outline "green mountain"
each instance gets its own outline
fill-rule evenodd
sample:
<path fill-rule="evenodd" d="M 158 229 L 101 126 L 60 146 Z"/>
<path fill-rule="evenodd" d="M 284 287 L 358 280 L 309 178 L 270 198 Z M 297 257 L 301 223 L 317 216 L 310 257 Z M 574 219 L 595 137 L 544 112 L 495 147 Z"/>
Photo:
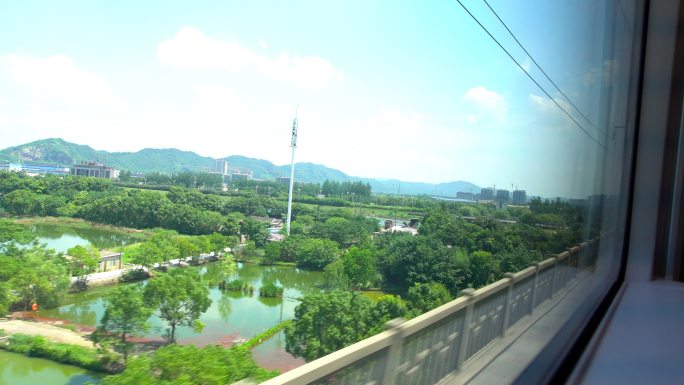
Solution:
<path fill-rule="evenodd" d="M 170 173 L 184 171 L 212 171 L 215 159 L 201 156 L 193 152 L 174 149 L 145 149 L 135 152 L 111 152 L 96 150 L 88 146 L 71 143 L 58 138 L 50 138 L 0 150 L 0 163 L 16 162 L 50 164 L 67 166 L 84 161 L 93 161 L 117 168 L 137 172 L 165 172 Z M 463 181 L 435 184 L 415 182 L 404 182 L 394 179 L 387 180 L 356 177 L 350 176 L 338 170 L 314 163 L 296 163 L 296 181 L 321 183 L 326 180 L 347 181 L 362 181 L 371 185 L 374 192 L 383 193 L 398 193 L 414 195 L 426 195 L 455 196 L 457 191 L 472 192 L 479 192 L 481 188 L 469 182 Z M 290 165 L 277 166 L 266 160 L 256 159 L 238 155 L 225 157 L 229 163 L 229 167 L 252 170 L 255 179 L 272 179 L 279 176 L 290 176 Z"/>
<path fill-rule="evenodd" d="M 52 138 L 37 141 L 5 149 L 0 152 L 0 162 L 18 162 L 52 164 L 67 166 L 84 161 L 93 161 L 117 168 L 138 172 L 149 172 L 156 171 L 169 173 L 183 171 L 212 171 L 214 160 L 208 157 L 203 157 L 193 152 L 183 151 L 176 149 L 145 149 L 135 152 L 111 152 L 95 150 L 88 146 L 71 143 L 58 138 Z"/>

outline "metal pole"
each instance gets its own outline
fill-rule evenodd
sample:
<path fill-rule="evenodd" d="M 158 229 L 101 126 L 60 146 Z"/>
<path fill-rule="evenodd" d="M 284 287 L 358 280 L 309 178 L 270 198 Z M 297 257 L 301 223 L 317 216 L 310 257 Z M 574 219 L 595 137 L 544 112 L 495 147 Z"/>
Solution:
<path fill-rule="evenodd" d="M 293 186 L 294 180 L 294 165 L 295 167 L 294 159 L 297 137 L 297 113 L 293 121 L 292 132 L 291 146 L 292 150 L 291 161 L 291 173 L 290 180 L 288 201 L 287 222 L 287 226 L 286 230 L 288 237 L 290 234 L 290 230 L 292 206 Z"/>

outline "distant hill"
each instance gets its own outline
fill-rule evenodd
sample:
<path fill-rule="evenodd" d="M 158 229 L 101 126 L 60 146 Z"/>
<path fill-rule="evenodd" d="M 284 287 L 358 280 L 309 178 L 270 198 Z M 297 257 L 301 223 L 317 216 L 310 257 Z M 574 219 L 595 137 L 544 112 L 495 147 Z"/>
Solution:
<path fill-rule="evenodd" d="M 15 162 L 54 164 L 67 166 L 84 161 L 96 161 L 116 168 L 138 172 L 165 172 L 169 173 L 187 171 L 212 171 L 214 164 L 214 158 L 203 157 L 193 152 L 174 149 L 145 149 L 135 152 L 111 152 L 96 150 L 88 146 L 71 143 L 58 138 L 50 138 L 0 150 L 0 163 Z M 350 176 L 339 170 L 313 163 L 296 163 L 296 179 L 305 182 L 321 183 L 326 180 L 347 181 L 362 181 L 371 185 L 374 192 L 383 193 L 397 193 L 415 195 L 435 195 L 453 197 L 458 191 L 471 192 L 479 192 L 481 188 L 467 181 L 459 181 L 436 184 L 416 182 L 405 182 L 394 179 L 375 179 Z M 279 176 L 289 176 L 290 165 L 277 166 L 266 160 L 256 159 L 238 155 L 226 156 L 230 168 L 250 169 L 256 179 L 272 179 Z"/>
<path fill-rule="evenodd" d="M 193 152 L 183 151 L 176 149 L 145 149 L 135 152 L 111 152 L 95 150 L 87 145 L 80 145 L 68 142 L 58 138 L 52 138 L 37 141 L 5 149 L 0 151 L 0 163 L 21 161 L 50 164 L 57 164 L 67 166 L 84 161 L 94 161 L 117 168 L 140 172 L 149 172 L 156 171 L 169 173 L 183 171 L 211 171 L 214 165 L 214 160 L 209 157 L 203 157 Z"/>

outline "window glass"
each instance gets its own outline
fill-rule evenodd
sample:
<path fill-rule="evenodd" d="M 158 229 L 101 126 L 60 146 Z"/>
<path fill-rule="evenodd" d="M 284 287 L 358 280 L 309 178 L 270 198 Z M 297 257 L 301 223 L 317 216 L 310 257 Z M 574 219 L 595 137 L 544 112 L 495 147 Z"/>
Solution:
<path fill-rule="evenodd" d="M 519 1 L 492 0 L 254 2 L 207 1 L 198 3 L 115 2 L 66 3 L 20 2 L 4 5 L 0 19 L 0 73 L 0 208 L 2 216 L 52 217 L 62 226 L 79 228 L 72 217 L 89 222 L 71 237 L 63 227 L 53 230 L 61 242 L 88 242 L 124 252 L 128 262 L 140 267 L 121 277 L 126 282 L 155 277 L 126 295 L 156 298 L 140 316 L 154 327 L 136 330 L 143 340 L 177 342 L 151 359 L 134 358 L 133 370 L 103 380 L 104 384 L 130 383 L 140 372 L 156 383 L 166 367 L 183 368 L 173 357 L 189 357 L 184 362 L 238 362 L 242 370 L 203 368 L 226 384 L 243 379 L 225 374 L 240 372 L 263 381 L 285 371 L 270 383 L 368 383 L 429 384 L 441 381 L 483 383 L 537 382 L 548 379 L 592 312 L 618 278 L 626 223 L 636 112 L 643 2 L 635 0 Z M 114 304 L 113 286 L 91 295 L 73 294 L 88 316 L 77 319 L 64 294 L 81 273 L 13 227 L 24 220 L 0 220 L 0 310 L 28 309 L 37 296 L 49 315 L 94 328 L 108 322 L 104 309 Z M 188 317 L 174 321 L 161 303 L 172 296 L 150 293 L 173 278 L 175 295 L 185 289 L 200 296 Z M 19 280 L 21 269 L 35 268 L 33 261 L 55 278 L 52 282 Z M 203 348 L 216 343 L 227 348 L 246 342 L 251 351 Z M 28 245 L 23 249 L 6 248 L 5 239 Z M 124 333 L 121 363 L 129 357 Z M 201 378 L 188 367 L 182 378 Z M 109 233 L 98 224 L 118 227 Z"/>

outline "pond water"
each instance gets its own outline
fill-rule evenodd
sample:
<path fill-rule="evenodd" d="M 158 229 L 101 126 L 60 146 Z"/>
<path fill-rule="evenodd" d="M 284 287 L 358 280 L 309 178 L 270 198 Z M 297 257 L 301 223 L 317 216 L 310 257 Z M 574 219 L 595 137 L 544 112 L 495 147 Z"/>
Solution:
<path fill-rule="evenodd" d="M 60 252 L 65 252 L 70 248 L 79 245 L 83 246 L 91 244 L 100 249 L 105 249 L 112 248 L 138 242 L 142 240 L 142 235 L 134 233 L 130 234 L 123 232 L 94 228 L 82 228 L 59 224 L 47 223 L 37 223 L 28 226 L 32 232 L 36 235 L 41 243 L 45 243 L 48 247 Z"/>
<path fill-rule="evenodd" d="M 23 355 L 8 352 L 0 350 L 0 385 L 38 384 L 41 385 L 82 385 L 88 382 L 97 383 L 98 381 L 96 377 L 85 370 L 77 367 L 59 364 L 48 360 L 37 358 L 30 358 Z"/>
<path fill-rule="evenodd" d="M 187 267 L 199 271 L 208 284 L 212 305 L 200 318 L 205 327 L 201 333 L 195 333 L 191 327 L 179 327 L 176 332 L 178 343 L 199 345 L 218 344 L 229 346 L 239 338 L 248 339 L 284 321 L 294 317 L 294 309 L 299 303 L 298 298 L 309 293 L 320 292 L 324 280 L 322 272 L 301 270 L 291 266 L 262 266 L 238 263 L 237 268 L 227 271 L 222 263 L 211 263 L 198 267 Z M 61 252 L 76 245 L 92 244 L 99 248 L 108 248 L 140 241 L 140 236 L 100 229 L 84 229 L 52 224 L 38 224 L 30 226 L 41 242 Z M 38 311 L 37 316 L 63 320 L 87 328 L 95 328 L 104 313 L 103 297 L 117 286 L 95 287 L 81 293 L 67 294 L 59 308 Z M 63 384 L 77 385 L 85 382 L 88 375 L 81 369 L 14 354 L 5 353 L 0 359 L 0 373 L 5 376 L 15 372 L 34 376 L 43 375 L 45 362 L 65 368 L 63 377 L 54 373 L 55 382 L 48 382 L 32 377 L 20 381 L 0 382 L 0 385 L 20 383 L 38 383 L 42 385 Z M 282 331 L 251 350 L 255 359 L 263 368 L 285 371 L 304 364 L 304 360 L 294 357 L 285 351 L 285 337 Z M 256 289 L 252 295 L 235 292 L 221 291 L 208 283 L 222 280 L 240 279 Z M 166 327 L 165 322 L 156 316 L 149 318 L 150 330 L 138 340 L 152 342 L 161 341 Z M 283 298 L 260 298 L 257 290 L 267 282 L 273 282 L 285 288 Z M 14 369 L 7 369 L 9 361 Z M 144 286 L 145 282 L 132 284 Z M 70 375 L 67 369 L 75 371 Z M 20 377 L 6 377 L 13 379 Z"/>
<path fill-rule="evenodd" d="M 191 327 L 180 327 L 176 330 L 178 343 L 199 345 L 218 344 L 229 346 L 238 338 L 248 339 L 284 321 L 294 317 L 294 309 L 300 301 L 296 299 L 307 293 L 319 292 L 323 281 L 322 272 L 301 270 L 290 266 L 259 266 L 241 263 L 231 272 L 226 272 L 220 263 L 210 263 L 200 267 L 187 267 L 191 269 L 197 269 L 207 282 L 215 282 L 222 278 L 229 280 L 238 278 L 255 287 L 257 291 L 252 295 L 236 292 L 222 291 L 215 287 L 209 289 L 212 305 L 199 319 L 205 326 L 201 333 L 195 333 Z M 52 309 L 40 311 L 38 316 L 65 320 L 77 324 L 95 327 L 104 313 L 103 296 L 116 286 L 106 286 L 75 294 L 67 295 L 62 306 Z M 285 351 L 284 337 L 282 332 L 253 349 L 254 357 L 263 366 L 269 369 L 287 370 L 300 365 L 305 361 L 295 358 Z M 156 316 L 152 316 L 149 320 L 151 327 L 148 333 L 143 337 L 147 340 L 161 340 L 166 326 L 165 322 Z M 283 298 L 263 298 L 258 296 L 258 289 L 267 282 L 275 282 L 284 288 Z M 145 285 L 142 281 L 134 285 Z"/>

